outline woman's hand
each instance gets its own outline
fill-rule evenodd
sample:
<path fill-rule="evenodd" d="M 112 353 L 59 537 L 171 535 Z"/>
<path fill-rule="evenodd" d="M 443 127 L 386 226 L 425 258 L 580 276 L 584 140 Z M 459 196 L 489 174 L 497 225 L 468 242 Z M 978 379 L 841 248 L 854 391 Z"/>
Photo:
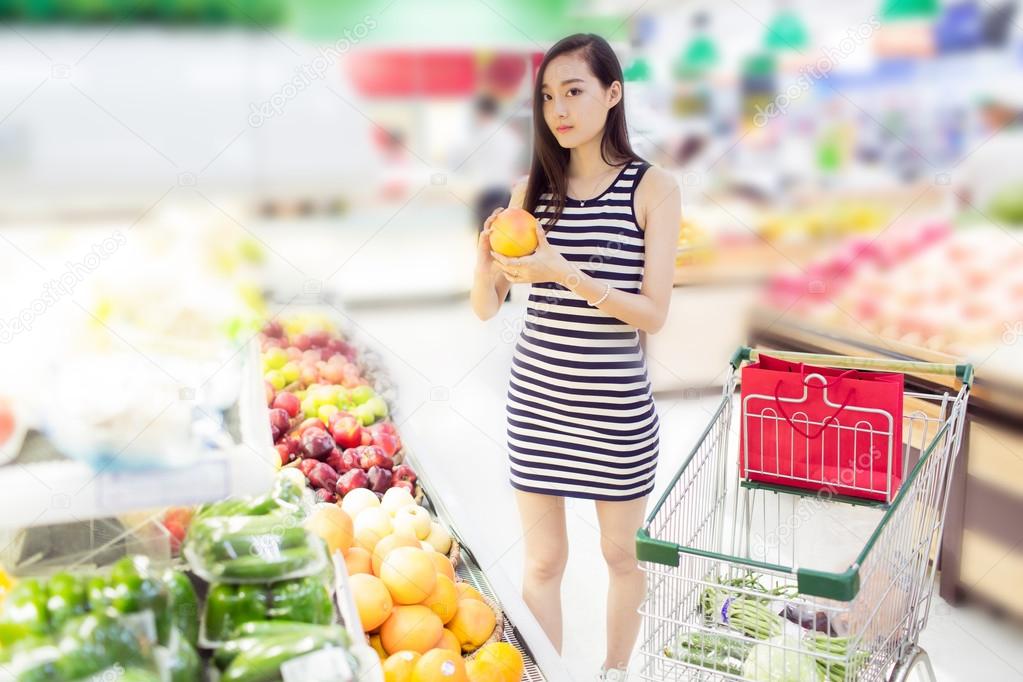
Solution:
<path fill-rule="evenodd" d="M 491 251 L 490 256 L 504 274 L 505 278 L 512 283 L 563 282 L 574 270 L 570 263 L 547 242 L 545 233 L 542 227 L 537 223 L 536 228 L 538 245 L 534 252 L 527 256 L 516 258 L 507 257 L 495 252 Z"/>
<path fill-rule="evenodd" d="M 490 272 L 494 261 L 491 254 L 490 235 L 492 231 L 491 226 L 496 217 L 505 208 L 497 207 L 484 222 L 483 228 L 478 237 L 477 250 L 476 259 L 477 257 L 476 267 L 477 271 L 486 272 Z"/>

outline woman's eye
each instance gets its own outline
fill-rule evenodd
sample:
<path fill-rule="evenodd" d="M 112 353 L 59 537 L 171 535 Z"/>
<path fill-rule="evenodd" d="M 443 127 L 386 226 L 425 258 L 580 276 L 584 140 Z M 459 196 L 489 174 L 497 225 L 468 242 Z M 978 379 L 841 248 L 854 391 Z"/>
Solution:
<path fill-rule="evenodd" d="M 551 96 L 549 94 L 545 93 L 542 96 L 542 100 L 546 102 L 551 100 Z"/>
<path fill-rule="evenodd" d="M 578 95 L 576 94 L 581 94 L 581 90 L 578 88 L 570 88 L 567 93 L 568 95 L 573 96 Z"/>

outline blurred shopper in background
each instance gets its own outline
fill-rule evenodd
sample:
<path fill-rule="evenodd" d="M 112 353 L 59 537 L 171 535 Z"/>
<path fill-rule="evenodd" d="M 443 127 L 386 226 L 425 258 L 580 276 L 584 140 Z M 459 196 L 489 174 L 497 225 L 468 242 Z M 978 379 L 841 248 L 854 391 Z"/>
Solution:
<path fill-rule="evenodd" d="M 510 189 L 524 172 L 522 161 L 524 142 L 501 113 L 501 106 L 497 99 L 487 93 L 478 97 L 474 104 L 473 126 L 469 137 L 456 155 L 457 169 L 478 188 L 474 203 L 476 227 L 481 230 L 484 222 L 495 208 L 509 206 Z"/>

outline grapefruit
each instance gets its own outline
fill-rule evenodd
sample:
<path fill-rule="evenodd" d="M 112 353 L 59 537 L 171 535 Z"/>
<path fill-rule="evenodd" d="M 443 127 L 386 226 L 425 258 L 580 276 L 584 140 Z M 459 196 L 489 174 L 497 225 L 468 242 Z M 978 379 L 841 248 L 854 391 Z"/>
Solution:
<path fill-rule="evenodd" d="M 436 552 L 431 549 L 428 553 L 433 561 L 439 575 L 443 575 L 447 577 L 453 582 L 455 581 L 455 574 L 454 569 L 448 557 Z"/>
<path fill-rule="evenodd" d="M 435 644 L 433 648 L 447 650 L 457 654 L 461 655 L 461 646 L 456 636 L 449 630 L 446 627 L 442 632 L 441 638 Z"/>
<path fill-rule="evenodd" d="M 524 661 L 520 652 L 513 646 L 507 642 L 492 642 L 484 646 L 477 652 L 475 660 L 483 662 L 496 669 L 500 674 L 499 682 L 520 682 L 524 671 Z"/>
<path fill-rule="evenodd" d="M 477 658 L 466 662 L 466 668 L 467 676 L 470 682 L 505 682 L 501 669 L 492 662 L 481 660 Z"/>
<path fill-rule="evenodd" d="M 372 574 L 372 569 L 371 556 L 369 552 L 361 547 L 357 546 L 352 546 L 345 555 L 345 562 L 349 576 L 353 576 L 357 574 Z"/>
<path fill-rule="evenodd" d="M 379 578 L 365 573 L 360 573 L 350 577 L 351 588 L 354 599 L 364 631 L 369 632 L 376 630 L 388 619 L 392 612 L 394 604 L 388 589 Z"/>
<path fill-rule="evenodd" d="M 413 675 L 413 682 L 468 682 L 464 661 L 460 655 L 443 649 L 432 649 L 425 654 L 417 661 Z"/>
<path fill-rule="evenodd" d="M 391 654 L 404 650 L 409 650 L 421 653 L 428 652 L 441 637 L 443 625 L 435 613 L 426 607 L 419 605 L 396 606 L 380 630 L 380 638 L 384 650 Z"/>
<path fill-rule="evenodd" d="M 354 532 L 352 518 L 335 504 L 323 504 L 317 506 L 304 524 L 306 529 L 322 538 L 326 543 L 331 554 L 338 550 L 344 555 L 353 544 Z"/>
<path fill-rule="evenodd" d="M 519 208 L 507 208 L 499 214 L 491 224 L 490 244 L 494 251 L 508 257 L 520 257 L 532 254 L 538 244 L 536 230 L 539 224 L 535 218 L 528 212 Z"/>
<path fill-rule="evenodd" d="M 464 582 L 459 582 L 455 584 L 459 600 L 468 599 L 474 599 L 482 602 L 484 601 L 482 595 L 473 587 L 469 584 Z"/>
<path fill-rule="evenodd" d="M 438 574 L 436 580 L 436 586 L 432 593 L 421 604 L 429 608 L 440 617 L 441 621 L 446 624 L 452 620 L 458 608 L 458 595 L 453 581 L 446 576 Z"/>
<path fill-rule="evenodd" d="M 472 599 L 464 599 L 458 602 L 458 608 L 454 617 L 448 624 L 449 629 L 454 633 L 462 646 L 463 651 L 470 652 L 481 646 L 492 634 L 496 626 L 496 615 L 489 605 L 483 602 Z"/>
<path fill-rule="evenodd" d="M 414 540 L 406 536 L 398 534 L 392 534 L 380 540 L 374 548 L 372 558 L 372 570 L 373 574 L 379 576 L 382 564 L 387 555 L 393 550 L 400 547 L 418 547 L 418 543 Z"/>
<path fill-rule="evenodd" d="M 419 659 L 421 655 L 417 652 L 405 650 L 397 652 L 386 659 L 383 664 L 384 682 L 411 682 L 413 678 L 413 671 L 416 663 Z"/>
<path fill-rule="evenodd" d="M 408 605 L 420 603 L 432 594 L 435 588 L 438 574 L 435 566 L 428 553 L 421 549 L 412 547 L 399 547 L 389 552 L 380 569 L 380 577 L 387 586 L 396 604 Z"/>

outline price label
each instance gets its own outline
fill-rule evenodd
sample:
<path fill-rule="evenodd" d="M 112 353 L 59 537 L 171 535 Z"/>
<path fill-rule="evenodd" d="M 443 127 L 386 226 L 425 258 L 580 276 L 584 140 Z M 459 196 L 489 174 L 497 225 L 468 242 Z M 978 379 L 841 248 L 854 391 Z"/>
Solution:
<path fill-rule="evenodd" d="M 282 664 L 280 670 L 283 682 L 354 682 L 355 678 L 344 649 L 333 647 L 315 651 L 290 660 Z"/>

